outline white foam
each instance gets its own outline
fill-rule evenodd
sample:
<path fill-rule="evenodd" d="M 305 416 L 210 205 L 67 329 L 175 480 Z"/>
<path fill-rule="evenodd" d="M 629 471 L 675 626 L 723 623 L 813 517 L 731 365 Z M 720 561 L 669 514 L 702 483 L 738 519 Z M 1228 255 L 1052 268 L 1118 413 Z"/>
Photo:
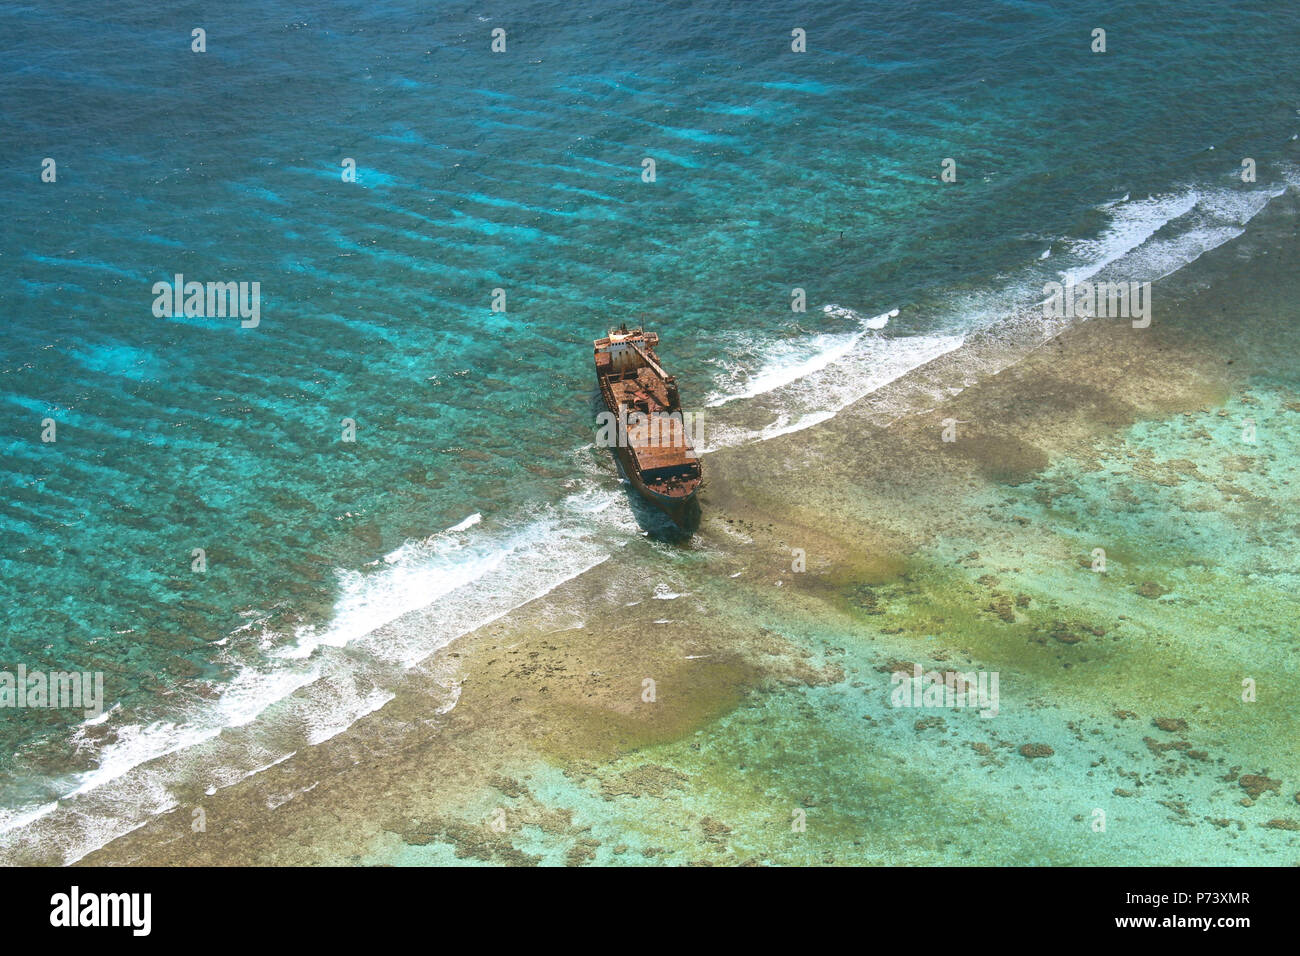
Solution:
<path fill-rule="evenodd" d="M 448 529 L 448 533 L 455 533 L 463 531 L 478 524 L 482 521 L 482 517 L 481 513 L 474 513 L 456 525 Z"/>
<path fill-rule="evenodd" d="M 762 441 L 799 431 L 826 421 L 866 395 L 959 346 L 965 341 L 962 335 L 927 335 L 886 337 L 864 328 L 833 346 L 819 349 L 814 357 L 780 371 L 780 353 L 766 360 L 765 371 L 757 377 L 763 385 L 780 380 L 780 386 L 747 390 L 763 396 L 764 403 L 775 407 L 773 419 L 759 427 L 733 425 L 716 416 L 705 420 L 703 452 L 756 441 Z M 733 396 L 711 404 L 724 405 L 736 400 Z"/>
<path fill-rule="evenodd" d="M 865 329 L 854 333 L 824 334 L 807 339 L 778 343 L 769 346 L 765 362 L 756 374 L 746 377 L 744 386 L 738 391 L 716 394 L 706 402 L 706 407 L 716 407 L 776 390 L 824 368 L 845 356 L 865 334 Z M 838 307 L 827 306 L 827 310 Z"/>
<path fill-rule="evenodd" d="M 94 726 L 103 723 L 108 720 L 111 714 L 120 708 L 120 703 L 115 703 L 113 706 L 94 717 L 86 718 L 81 725 L 83 727 Z"/>
<path fill-rule="evenodd" d="M 783 414 L 779 415 L 776 421 L 764 427 L 757 435 L 758 439 L 766 441 L 780 436 L 797 432 L 829 420 L 835 416 L 837 410 L 825 410 L 817 412 L 813 412 L 803 415 L 795 423 L 790 423 L 787 415 Z"/>
<path fill-rule="evenodd" d="M 58 800 L 42 804 L 34 804 L 11 809 L 0 809 L 0 834 L 24 827 L 45 816 L 57 809 L 59 805 Z"/>
<path fill-rule="evenodd" d="M 511 553 L 510 548 L 476 549 L 458 540 L 442 538 L 408 543 L 385 557 L 388 566 L 375 573 L 339 570 L 340 595 L 336 602 L 334 616 L 323 628 L 312 626 L 300 628 L 293 643 L 277 653 L 286 658 L 307 658 L 322 646 L 341 647 L 393 621 L 409 612 L 428 605 L 478 580 L 498 565 Z"/>
<path fill-rule="evenodd" d="M 435 712 L 439 716 L 444 715 L 453 710 L 458 703 L 462 693 L 462 685 L 460 681 L 456 681 L 448 685 L 442 685 L 449 693 L 449 698 L 448 702 L 438 707 Z"/>
<path fill-rule="evenodd" d="M 291 791 L 286 795 L 267 797 L 265 804 L 268 809 L 275 810 L 294 799 L 298 796 L 312 791 L 318 786 L 320 781 L 317 781 L 307 786 Z"/>
<path fill-rule="evenodd" d="M 352 694 L 345 708 L 319 712 L 313 715 L 307 735 L 307 742 L 314 746 L 332 738 L 343 732 L 360 718 L 376 711 L 395 698 L 394 693 L 379 688 L 375 688 L 363 695 Z"/>
<path fill-rule="evenodd" d="M 1135 201 L 1126 198 L 1102 207 L 1111 211 L 1112 220 L 1096 239 L 1075 240 L 1069 244 L 1070 252 L 1084 263 L 1062 273 L 1062 282 L 1071 285 L 1082 283 L 1105 267 L 1137 248 L 1167 224 L 1193 210 L 1201 197 L 1197 190 L 1190 189 L 1179 192 Z"/>
<path fill-rule="evenodd" d="M 1215 186 L 1192 187 L 1139 200 L 1122 199 L 1099 207 L 1111 216 L 1111 221 L 1098 238 L 1069 242 L 1069 252 L 1080 263 L 1060 273 L 1064 285 L 1082 283 L 1113 264 L 1120 264 L 1128 281 L 1156 281 L 1182 268 L 1206 252 L 1240 235 L 1245 225 L 1273 199 L 1282 194 L 1295 179 L 1293 171 L 1284 170 L 1284 184 L 1247 189 Z"/>
<path fill-rule="evenodd" d="M 870 330 L 880 330 L 886 327 L 890 319 L 897 317 L 900 313 L 899 309 L 894 309 L 888 312 L 874 317 L 865 321 L 864 326 Z"/>
<path fill-rule="evenodd" d="M 178 726 L 172 722 L 159 721 L 149 725 L 130 724 L 117 729 L 115 740 L 102 749 L 97 767 L 79 777 L 76 786 L 66 794 L 63 799 L 79 796 L 117 779 L 145 761 L 168 755 L 211 738 L 221 731 L 219 727 Z M 74 744 L 79 741 L 74 733 Z"/>
<path fill-rule="evenodd" d="M 290 759 L 298 752 L 290 751 L 267 763 L 245 772 L 239 774 L 233 778 L 218 785 L 212 785 L 205 790 L 205 794 L 209 796 L 215 795 L 218 791 L 243 780 L 261 773 Z"/>

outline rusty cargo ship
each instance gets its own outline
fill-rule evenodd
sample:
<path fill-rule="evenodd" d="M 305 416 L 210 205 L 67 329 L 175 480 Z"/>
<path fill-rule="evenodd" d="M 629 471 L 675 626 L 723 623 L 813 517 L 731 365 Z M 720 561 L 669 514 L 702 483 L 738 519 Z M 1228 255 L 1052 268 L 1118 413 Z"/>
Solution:
<path fill-rule="evenodd" d="M 698 518 L 699 508 L 696 495 L 702 480 L 702 468 L 689 437 L 675 379 L 663 369 L 654 351 L 660 336 L 639 328 L 630 330 L 624 325 L 593 343 L 598 388 L 608 416 L 602 433 L 607 439 L 598 443 L 612 446 L 624 476 L 647 501 L 666 514 L 677 526 L 689 530 Z"/>

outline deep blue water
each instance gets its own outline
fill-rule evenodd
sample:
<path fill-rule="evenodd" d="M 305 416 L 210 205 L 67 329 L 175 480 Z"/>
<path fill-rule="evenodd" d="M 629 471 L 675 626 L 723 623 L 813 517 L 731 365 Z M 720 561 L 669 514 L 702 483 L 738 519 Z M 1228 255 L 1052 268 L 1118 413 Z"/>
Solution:
<path fill-rule="evenodd" d="M 618 321 L 643 319 L 659 331 L 687 404 L 714 408 L 719 444 L 813 421 L 1032 299 L 1044 279 L 1132 254 L 1143 278 L 1166 272 L 1232 234 L 1294 170 L 1300 126 L 1300 12 L 1266 3 L 815 3 L 340 3 L 114 4 L 110 12 L 57 0 L 0 6 L 0 163 L 5 227 L 0 236 L 0 605 L 5 609 L 0 665 L 103 671 L 112 713 L 90 729 L 68 712 L 7 713 L 0 750 L 0 803 L 14 811 L 53 799 L 88 778 L 244 721 L 294 688 L 326 675 L 409 664 L 460 632 L 598 561 L 636 529 L 609 459 L 592 451 L 590 341 Z M 260 282 L 261 325 L 245 330 L 237 318 L 155 318 L 152 285 L 179 272 L 191 280 Z M 381 700 L 371 675 L 343 694 L 332 686 L 324 733 Z M 415 608 L 432 608 L 440 625 L 375 636 L 377 626 Z M 1240 182 L 1242 157 L 1257 161 L 1258 183 Z M 790 51 L 792 28 L 807 30 L 808 53 Z M 791 312 L 793 287 L 807 290 L 808 312 Z M 192 28 L 206 29 L 207 52 L 190 51 Z M 490 51 L 492 28 L 506 29 L 506 53 Z M 1089 50 L 1096 27 L 1107 29 L 1107 53 Z M 946 157 L 957 160 L 957 182 L 938 180 Z M 208 571 L 191 571 L 192 549 L 206 549 Z M 41 182 L 43 158 L 57 161 L 57 182 Z M 357 421 L 357 442 L 341 442 L 343 418 Z M 44 418 L 57 421 L 57 442 L 40 441 Z M 342 182 L 343 158 L 356 160 L 357 183 Z M 899 308 L 883 331 L 862 322 Z M 641 181 L 644 158 L 656 160 L 656 182 Z M 506 290 L 506 312 L 491 311 L 494 288 Z"/>

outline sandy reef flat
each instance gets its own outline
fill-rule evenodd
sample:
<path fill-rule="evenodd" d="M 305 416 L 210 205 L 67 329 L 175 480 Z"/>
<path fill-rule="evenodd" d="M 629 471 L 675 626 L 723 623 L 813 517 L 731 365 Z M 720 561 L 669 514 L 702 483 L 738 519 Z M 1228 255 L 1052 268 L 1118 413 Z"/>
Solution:
<path fill-rule="evenodd" d="M 83 859 L 84 864 L 1172 864 L 1300 864 L 1300 667 L 1299 482 L 1300 224 L 1295 193 L 1275 200 L 1240 236 L 1156 284 L 1151 327 L 1091 319 L 1044 343 L 1032 332 L 986 334 L 806 430 L 708 455 L 701 530 L 687 546 L 633 537 L 614 558 L 445 648 L 402 677 L 393 699 L 340 734 L 213 794 L 197 769 L 174 809 Z M 890 672 L 917 663 L 927 670 L 998 673 L 1001 703 L 993 718 L 966 708 L 892 708 Z M 956 441 L 943 442 L 944 421 L 955 422 Z M 206 829 L 193 832 L 194 809 L 202 808 Z"/>

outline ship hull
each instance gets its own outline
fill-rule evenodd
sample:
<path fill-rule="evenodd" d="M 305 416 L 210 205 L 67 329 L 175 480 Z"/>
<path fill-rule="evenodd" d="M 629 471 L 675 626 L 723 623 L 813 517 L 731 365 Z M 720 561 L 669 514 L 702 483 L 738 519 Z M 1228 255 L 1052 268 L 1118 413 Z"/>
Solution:
<path fill-rule="evenodd" d="M 700 512 L 696 489 L 692 490 L 688 495 L 672 496 L 664 495 L 648 487 L 641 478 L 632 459 L 631 451 L 624 447 L 614 447 L 613 450 L 622 474 L 645 501 L 667 516 L 675 525 L 684 530 L 690 530 L 696 523 Z"/>
<path fill-rule="evenodd" d="M 675 379 L 663 368 L 653 350 L 659 335 L 640 328 L 630 331 L 625 325 L 593 343 L 597 388 L 609 420 L 604 422 L 599 442 L 612 448 L 621 473 L 642 499 L 684 531 L 691 532 L 698 526 L 699 506 L 696 497 L 702 479 L 701 466 L 690 440 Z"/>

